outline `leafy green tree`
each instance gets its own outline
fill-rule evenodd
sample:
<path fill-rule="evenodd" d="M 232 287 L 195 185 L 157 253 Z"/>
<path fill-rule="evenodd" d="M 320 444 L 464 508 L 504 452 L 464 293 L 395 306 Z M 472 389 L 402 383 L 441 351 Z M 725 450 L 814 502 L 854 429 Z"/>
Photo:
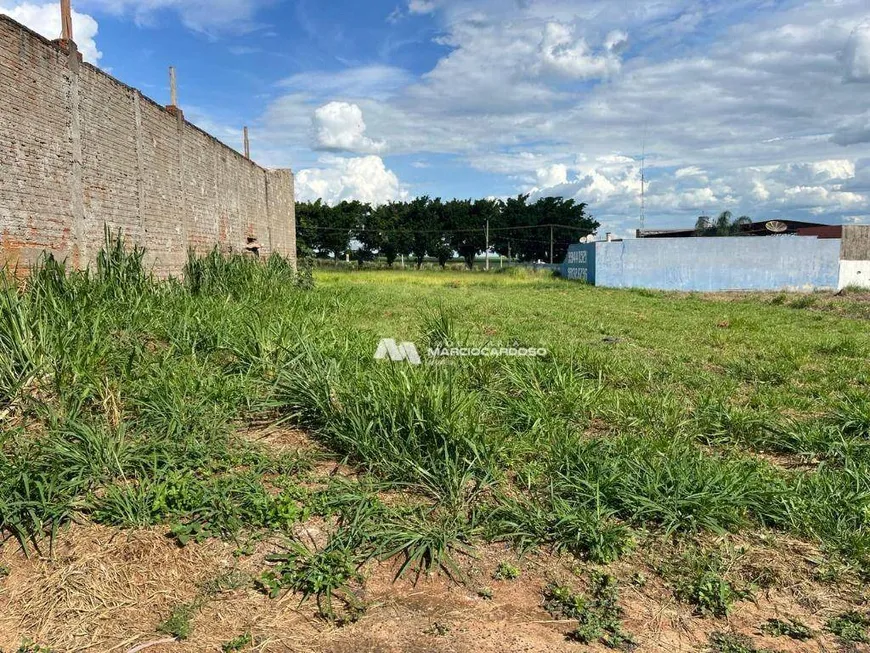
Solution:
<path fill-rule="evenodd" d="M 742 216 L 735 219 L 730 211 L 724 211 L 715 220 L 708 216 L 702 216 L 697 219 L 695 229 L 697 235 L 703 237 L 717 237 L 741 235 L 744 231 L 744 227 L 752 224 L 752 220 L 747 216 Z"/>
<path fill-rule="evenodd" d="M 498 200 L 484 199 L 474 201 L 470 200 L 452 200 L 444 204 L 444 217 L 442 221 L 442 227 L 447 235 L 447 242 L 464 260 L 467 268 L 472 269 L 478 254 L 486 250 L 486 236 L 485 229 L 488 221 L 493 230 L 501 224 L 501 208 Z"/>
<path fill-rule="evenodd" d="M 325 257 L 331 255 L 338 259 L 342 258 L 349 248 L 350 242 L 359 226 L 371 210 L 370 206 L 357 201 L 349 202 L 345 201 L 331 208 L 319 199 L 311 203 L 297 203 L 296 209 L 297 231 L 297 239 L 302 242 L 318 256 Z"/>
<path fill-rule="evenodd" d="M 368 247 L 363 246 L 353 250 L 352 259 L 357 262 L 358 267 L 363 268 L 364 263 L 373 261 L 376 257 L 376 252 Z"/>
<path fill-rule="evenodd" d="M 421 268 L 426 256 L 439 244 L 438 232 L 438 215 L 441 205 L 440 199 L 433 202 L 428 196 L 422 196 L 408 203 L 405 214 L 405 224 L 410 233 L 410 251 L 414 258 L 417 268 Z"/>
<path fill-rule="evenodd" d="M 528 196 L 521 195 L 502 204 L 502 226 L 509 230 L 500 233 L 497 243 L 497 252 L 504 253 L 506 244 L 511 247 L 511 253 L 522 261 L 549 261 L 551 252 L 551 233 L 553 246 L 553 261 L 560 261 L 564 258 L 571 243 L 596 231 L 600 224 L 586 213 L 587 205 L 571 199 L 566 200 L 560 197 L 542 197 L 534 204 L 528 205 Z M 518 229 L 529 225 L 537 227 L 529 229 Z"/>
<path fill-rule="evenodd" d="M 408 220 L 408 204 L 403 202 L 391 202 L 375 209 L 374 214 L 376 227 L 379 231 L 378 238 L 378 245 L 379 253 L 385 257 L 388 264 L 391 268 L 398 257 L 403 256 L 407 257 L 411 255 L 413 239 Z"/>
<path fill-rule="evenodd" d="M 595 232 L 600 224 L 586 214 L 587 204 L 579 203 L 572 199 L 566 200 L 560 197 L 542 197 L 534 206 L 538 224 L 545 225 L 561 225 L 552 228 L 552 253 L 554 262 L 561 262 L 565 257 L 571 243 Z M 548 261 L 551 255 L 550 230 L 546 228 L 536 231 L 536 242 L 531 245 L 535 255 L 541 260 Z"/>
<path fill-rule="evenodd" d="M 372 210 L 370 204 L 355 201 L 343 201 L 331 208 L 329 218 L 331 222 L 330 230 L 323 232 L 329 240 L 325 243 L 337 259 L 341 258 L 350 247 L 350 242 L 358 233 L 359 229 L 367 223 Z"/>
<path fill-rule="evenodd" d="M 300 253 L 308 252 L 320 254 L 321 250 L 320 228 L 329 224 L 328 216 L 331 209 L 319 199 L 314 202 L 300 202 L 296 204 L 296 225 L 297 247 Z"/>
<path fill-rule="evenodd" d="M 369 206 L 367 211 L 361 211 L 358 215 L 354 239 L 359 246 L 354 249 L 352 256 L 361 268 L 365 262 L 373 261 L 382 247 L 385 235 L 382 224 L 383 218 L 383 212 L 378 208 L 373 209 Z"/>
<path fill-rule="evenodd" d="M 444 268 L 447 262 L 451 260 L 454 256 L 454 250 L 446 238 L 436 238 L 428 251 L 431 256 L 436 259 L 441 267 Z"/>
<path fill-rule="evenodd" d="M 445 205 L 439 197 L 428 202 L 426 217 L 428 226 L 426 237 L 426 250 L 428 255 L 436 259 L 441 267 L 445 267 L 447 261 L 453 258 L 454 251 L 449 241 L 450 224 L 448 220 Z M 418 268 L 422 263 L 418 261 Z"/>
<path fill-rule="evenodd" d="M 471 269 L 477 254 L 485 246 L 479 231 L 468 231 L 481 229 L 482 225 L 475 223 L 472 208 L 472 202 L 468 200 L 454 200 L 443 203 L 441 226 L 445 231 L 446 240 L 452 251 L 456 251 L 465 261 L 467 267 Z"/>
<path fill-rule="evenodd" d="M 513 228 L 530 224 L 531 208 L 528 204 L 529 195 L 519 195 L 515 198 L 510 198 L 498 204 L 499 212 L 499 229 L 491 233 L 491 243 L 496 253 L 506 257 L 511 260 L 518 255 L 518 249 L 519 239 L 523 238 L 523 232 L 519 230 L 514 231 Z"/>
<path fill-rule="evenodd" d="M 586 204 L 555 197 L 545 197 L 530 205 L 528 194 L 502 201 L 488 199 L 443 201 L 423 196 L 408 202 L 392 202 L 375 208 L 357 201 L 344 201 L 332 208 L 321 201 L 297 204 L 297 225 L 299 241 L 319 255 L 342 258 L 354 241 L 354 259 L 361 265 L 381 255 L 391 267 L 399 256 L 412 256 L 419 269 L 427 256 L 435 257 L 443 267 L 457 252 L 471 270 L 478 255 L 486 249 L 485 225 L 490 225 L 490 246 L 498 253 L 524 261 L 548 260 L 550 256 L 550 225 L 553 225 L 554 257 L 562 260 L 570 243 L 596 230 L 599 224 L 586 214 Z"/>

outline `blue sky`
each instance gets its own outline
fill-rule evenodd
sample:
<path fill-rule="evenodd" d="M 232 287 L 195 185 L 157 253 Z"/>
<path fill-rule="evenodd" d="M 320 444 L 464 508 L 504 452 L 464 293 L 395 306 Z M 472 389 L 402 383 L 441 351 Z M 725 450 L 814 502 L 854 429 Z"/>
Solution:
<path fill-rule="evenodd" d="M 425 194 L 442 197 L 560 195 L 585 201 L 607 230 L 626 235 L 639 225 L 641 157 L 646 150 L 647 227 L 692 225 L 697 215 L 729 210 L 758 219 L 780 217 L 828 222 L 870 222 L 870 9 L 865 0 L 621 0 L 210 0 L 73 0 L 77 41 L 88 59 L 162 103 L 168 102 L 167 66 L 178 67 L 180 102 L 188 118 L 238 148 L 243 124 L 251 126 L 253 157 L 265 165 L 295 169 L 299 199 L 385 201 Z M 0 0 L 0 10 L 52 38 L 60 28 L 56 2 Z"/>

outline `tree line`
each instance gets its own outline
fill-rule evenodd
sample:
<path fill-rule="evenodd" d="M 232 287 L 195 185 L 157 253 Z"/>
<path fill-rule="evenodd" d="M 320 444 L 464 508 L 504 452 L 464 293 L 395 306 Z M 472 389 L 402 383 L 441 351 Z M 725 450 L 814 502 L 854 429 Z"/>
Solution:
<path fill-rule="evenodd" d="M 344 258 L 348 252 L 360 265 L 382 256 L 391 267 L 399 257 L 410 258 L 419 268 L 427 257 L 435 259 L 442 267 L 458 254 L 471 270 L 478 255 L 487 251 L 487 226 L 490 251 L 523 262 L 562 260 L 571 244 L 595 232 L 600 225 L 587 211 L 587 204 L 559 197 L 544 197 L 530 204 L 528 194 L 505 200 L 488 199 L 443 201 L 425 196 L 403 202 L 392 202 L 375 207 L 358 201 L 344 201 L 331 207 L 320 200 L 296 204 L 297 242 L 301 252 L 324 258 Z"/>

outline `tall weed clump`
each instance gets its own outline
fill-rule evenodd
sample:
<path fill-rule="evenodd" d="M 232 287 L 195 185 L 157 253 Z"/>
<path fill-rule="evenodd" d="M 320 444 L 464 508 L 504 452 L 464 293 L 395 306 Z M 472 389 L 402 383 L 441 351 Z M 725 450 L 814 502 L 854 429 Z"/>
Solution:
<path fill-rule="evenodd" d="M 230 262 L 211 260 L 216 284 L 204 286 L 234 292 L 240 299 L 229 302 L 226 294 L 198 294 L 182 282 L 156 280 L 145 266 L 145 251 L 106 231 L 106 243 L 90 270 L 72 270 L 46 254 L 23 283 L 4 280 L 0 286 L 0 420 L 4 432 L 0 442 L 0 532 L 16 536 L 24 547 L 39 546 L 77 513 L 110 523 L 155 523 L 177 517 L 182 536 L 185 528 L 224 535 L 244 527 L 282 525 L 299 512 L 292 499 L 271 498 L 261 478 L 240 479 L 238 467 L 283 473 L 283 463 L 269 462 L 231 437 L 230 421 L 250 411 L 261 410 L 257 394 L 269 390 L 262 368 L 240 358 L 251 317 L 266 306 L 273 317 L 281 305 L 302 305 L 291 262 L 275 256 L 262 263 L 240 257 Z M 169 483 L 172 478 L 193 478 L 187 497 L 202 497 L 202 505 L 195 508 L 156 500 L 182 486 Z M 275 351 L 270 330 L 262 331 L 262 350 L 250 354 L 255 360 Z M 229 475 L 226 487 L 201 488 L 210 474 Z M 220 499 L 222 493 L 239 499 L 235 508 Z"/>
<path fill-rule="evenodd" d="M 32 303 L 7 282 L 2 282 L 0 289 L 0 410 L 6 408 L 16 400 L 24 388 L 30 388 L 45 366 L 46 323 L 40 319 Z"/>
<path fill-rule="evenodd" d="M 858 563 L 866 570 L 870 570 L 870 494 L 870 477 L 866 464 L 856 461 L 847 461 L 841 469 L 824 464 L 815 472 L 798 474 L 794 477 L 785 510 L 783 524 L 799 534 L 819 539 L 831 549 Z"/>
<path fill-rule="evenodd" d="M 498 476 L 497 465 L 502 445 L 499 438 L 489 433 L 481 418 L 480 398 L 447 368 L 395 364 L 373 365 L 367 362 L 357 362 L 345 367 L 311 354 L 303 355 L 279 374 L 275 397 L 285 414 L 316 429 L 327 444 L 357 463 L 396 483 L 413 486 L 440 501 L 459 506 L 493 483 Z"/>
<path fill-rule="evenodd" d="M 128 247 L 119 230 L 114 236 L 107 226 L 105 230 L 105 245 L 98 254 L 94 279 L 96 285 L 104 294 L 104 298 L 117 300 L 135 298 L 152 287 L 152 280 L 144 265 L 145 249 L 138 245 Z"/>
<path fill-rule="evenodd" d="M 237 254 L 224 254 L 215 248 L 202 257 L 191 249 L 188 254 L 188 259 L 183 271 L 183 282 L 186 289 L 194 296 L 205 295 L 228 296 L 238 300 L 253 296 L 262 300 L 274 296 L 283 289 L 297 287 L 312 288 L 310 270 L 303 265 L 303 275 L 298 275 L 291 261 L 278 254 L 272 254 L 262 263 L 247 255 Z"/>
<path fill-rule="evenodd" d="M 711 455 L 686 438 L 654 438 L 625 435 L 608 440 L 582 441 L 567 439 L 555 443 L 550 471 L 551 493 L 577 506 L 587 508 L 603 505 L 623 519 L 659 524 L 666 532 L 729 531 L 752 522 L 765 523 L 781 521 L 783 512 L 780 499 L 787 492 L 783 479 L 767 463 L 726 454 Z"/>

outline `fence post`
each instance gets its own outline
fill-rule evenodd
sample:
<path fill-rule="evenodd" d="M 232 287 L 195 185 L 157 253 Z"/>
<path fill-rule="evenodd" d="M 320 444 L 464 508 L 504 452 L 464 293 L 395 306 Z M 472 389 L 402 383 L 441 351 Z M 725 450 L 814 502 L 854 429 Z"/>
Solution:
<path fill-rule="evenodd" d="M 554 242 L 553 231 L 553 227 L 551 224 L 550 229 L 550 264 L 552 265 L 554 262 Z"/>

